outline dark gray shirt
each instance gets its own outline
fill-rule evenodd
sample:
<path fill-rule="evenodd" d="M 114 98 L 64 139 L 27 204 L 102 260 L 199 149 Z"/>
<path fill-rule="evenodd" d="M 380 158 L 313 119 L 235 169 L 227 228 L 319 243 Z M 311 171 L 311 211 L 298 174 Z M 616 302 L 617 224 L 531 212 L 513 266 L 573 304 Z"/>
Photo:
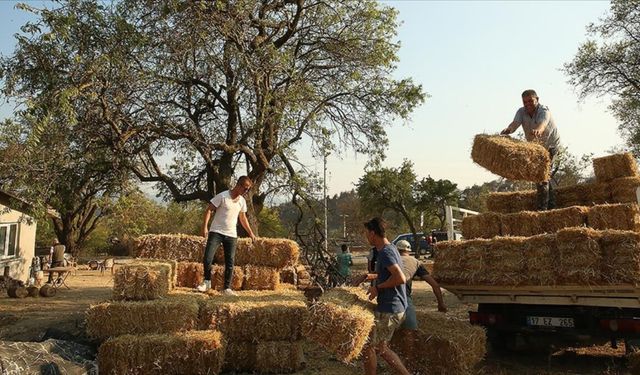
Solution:
<path fill-rule="evenodd" d="M 422 277 L 429 275 L 427 269 L 423 266 L 419 260 L 411 256 L 401 256 L 402 263 L 403 265 L 402 269 L 405 276 L 407 280 L 405 286 L 406 284 L 406 293 L 409 298 L 412 292 L 412 280 L 415 276 Z"/>

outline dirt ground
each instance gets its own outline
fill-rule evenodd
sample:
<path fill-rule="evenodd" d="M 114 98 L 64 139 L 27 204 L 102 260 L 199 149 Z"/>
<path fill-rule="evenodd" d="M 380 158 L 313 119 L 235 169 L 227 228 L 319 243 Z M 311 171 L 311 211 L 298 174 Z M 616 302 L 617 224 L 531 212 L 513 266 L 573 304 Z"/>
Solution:
<path fill-rule="evenodd" d="M 13 341 L 40 341 L 47 338 L 69 339 L 86 343 L 84 332 L 84 312 L 90 304 L 108 299 L 111 293 L 112 281 L 110 273 L 102 274 L 98 271 L 81 270 L 67 279 L 71 289 L 61 289 L 54 298 L 41 298 L 12 299 L 4 295 L 0 296 L 0 340 Z M 599 374 L 627 374 L 623 344 L 617 349 L 612 349 L 607 345 L 582 348 L 560 348 L 553 350 L 529 350 L 507 354 L 498 354 L 489 352 L 485 360 L 476 368 L 476 374 L 522 375 Z M 348 365 L 342 364 L 314 344 L 307 342 L 305 353 L 308 366 L 298 374 L 362 374 L 361 364 Z M 436 303 L 432 292 L 426 283 L 417 281 L 414 285 L 414 300 L 417 306 L 435 309 Z M 469 311 L 475 309 L 474 305 L 461 304 L 455 296 L 445 291 L 445 301 L 449 309 L 448 314 L 466 318 Z M 364 258 L 355 256 L 355 271 L 364 269 Z M 390 374 L 384 365 L 380 365 L 379 374 Z"/>

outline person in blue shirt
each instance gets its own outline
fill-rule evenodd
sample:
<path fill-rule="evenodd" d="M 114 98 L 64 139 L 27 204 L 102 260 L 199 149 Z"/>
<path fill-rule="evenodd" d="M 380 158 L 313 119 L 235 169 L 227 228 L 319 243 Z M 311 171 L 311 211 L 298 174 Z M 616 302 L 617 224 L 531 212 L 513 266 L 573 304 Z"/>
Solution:
<path fill-rule="evenodd" d="M 375 374 L 377 366 L 377 353 L 399 374 L 410 374 L 396 353 L 391 350 L 388 345 L 396 329 L 400 327 L 404 319 L 406 310 L 408 305 L 405 286 L 406 278 L 402 269 L 402 261 L 399 253 L 395 246 L 389 242 L 385 235 L 385 222 L 380 218 L 376 217 L 364 223 L 365 235 L 369 244 L 375 247 L 376 252 L 375 273 L 364 275 L 353 283 L 358 284 L 368 280 L 374 280 L 368 291 L 370 300 L 377 299 L 377 306 L 374 313 L 375 319 L 375 325 L 369 338 L 369 344 L 363 351 L 365 374 Z"/>

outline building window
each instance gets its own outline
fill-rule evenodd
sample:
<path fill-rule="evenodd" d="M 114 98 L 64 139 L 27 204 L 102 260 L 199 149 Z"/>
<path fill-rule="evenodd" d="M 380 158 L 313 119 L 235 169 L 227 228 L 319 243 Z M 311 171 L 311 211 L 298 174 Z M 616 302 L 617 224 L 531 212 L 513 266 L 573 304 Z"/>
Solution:
<path fill-rule="evenodd" d="M 17 239 L 18 223 L 12 224 L 0 224 L 0 258 L 8 258 L 15 257 L 17 253 Z"/>

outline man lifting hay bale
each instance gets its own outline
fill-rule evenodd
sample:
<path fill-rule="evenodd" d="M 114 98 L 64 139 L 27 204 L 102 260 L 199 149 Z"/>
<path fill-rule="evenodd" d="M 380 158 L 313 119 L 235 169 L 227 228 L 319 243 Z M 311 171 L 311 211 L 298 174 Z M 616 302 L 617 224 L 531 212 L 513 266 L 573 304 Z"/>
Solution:
<path fill-rule="evenodd" d="M 234 294 L 231 287 L 237 238 L 237 223 L 238 219 L 253 241 L 255 237 L 246 216 L 247 205 L 243 195 L 249 191 L 253 184 L 250 178 L 246 176 L 241 176 L 232 190 L 228 190 L 218 194 L 211 200 L 205 212 L 203 227 L 203 236 L 208 237 L 205 249 L 204 260 L 204 282 L 197 287 L 198 291 L 205 292 L 211 288 L 211 268 L 216 250 L 221 243 L 223 247 L 225 268 L 224 277 L 224 293 L 230 295 Z M 214 215 L 213 222 L 208 230 L 207 227 L 213 211 Z"/>
<path fill-rule="evenodd" d="M 513 121 L 506 128 L 502 130 L 501 134 L 506 135 L 513 133 L 522 125 L 527 141 L 531 142 L 538 141 L 548 150 L 552 165 L 560 144 L 560 138 L 553 118 L 548 107 L 539 103 L 539 98 L 537 94 L 534 90 L 530 89 L 522 93 L 522 101 L 524 106 L 518 109 Z M 549 179 L 537 184 L 538 210 L 545 210 L 555 207 L 555 202 Z"/>

